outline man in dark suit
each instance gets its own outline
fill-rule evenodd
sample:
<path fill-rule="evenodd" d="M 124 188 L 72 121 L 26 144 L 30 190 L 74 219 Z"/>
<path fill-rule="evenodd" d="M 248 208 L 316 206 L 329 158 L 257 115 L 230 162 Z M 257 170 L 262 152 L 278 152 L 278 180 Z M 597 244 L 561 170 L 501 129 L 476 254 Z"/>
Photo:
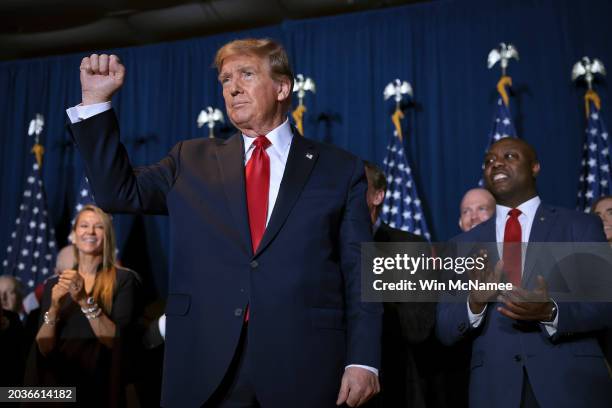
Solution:
<path fill-rule="evenodd" d="M 68 109 L 72 134 L 84 158 L 98 204 L 107 211 L 170 215 L 171 245 L 165 362 L 162 402 L 166 407 L 218 406 L 223 407 L 330 407 L 337 405 L 359 406 L 378 391 L 378 370 L 380 363 L 381 304 L 361 303 L 360 243 L 372 239 L 365 198 L 366 184 L 361 160 L 343 150 L 300 137 L 287 121 L 293 78 L 284 48 L 270 40 L 247 39 L 230 42 L 218 51 L 215 59 L 228 116 L 240 132 L 229 139 L 199 139 L 180 142 L 158 164 L 133 170 L 120 140 L 117 120 L 108 102 L 123 83 L 125 69 L 116 56 L 96 55 L 84 58 L 81 65 L 82 106 Z"/>
<path fill-rule="evenodd" d="M 606 196 L 603 196 L 594 201 L 592 205 L 591 212 L 601 218 L 606 238 L 612 249 L 612 198 L 611 194 Z M 600 343 L 608 362 L 609 367 L 612 367 L 612 328 L 603 332 L 600 337 Z"/>
<path fill-rule="evenodd" d="M 484 180 L 497 202 L 495 216 L 456 238 L 458 243 L 495 243 L 487 254 L 491 265 L 496 265 L 473 275 L 478 281 L 499 282 L 504 277 L 513 284 L 513 289 L 502 293 L 494 291 L 472 291 L 467 299 L 439 303 L 436 327 L 439 338 L 448 345 L 465 338 L 473 338 L 470 383 L 470 407 L 578 407 L 612 407 L 612 384 L 595 334 L 610 325 L 611 311 L 607 303 L 555 302 L 548 292 L 546 270 L 540 270 L 537 263 L 543 260 L 529 245 L 525 253 L 512 244 L 547 242 L 605 242 L 600 222 L 596 217 L 543 204 L 537 194 L 536 181 L 540 166 L 533 148 L 521 139 L 507 138 L 494 143 L 485 156 Z"/>
<path fill-rule="evenodd" d="M 380 406 L 392 408 L 437 406 L 435 399 L 442 393 L 434 389 L 438 365 L 434 355 L 439 351 L 433 335 L 436 303 L 398 302 L 384 302 L 381 394 L 378 399 Z M 387 188 L 386 178 L 383 172 L 372 163 L 365 161 L 365 170 L 368 182 L 367 201 L 373 228 L 374 241 L 381 243 L 403 242 L 408 243 L 427 243 L 421 236 L 390 227 L 379 218 Z M 410 246 L 408 251 L 413 256 L 420 256 L 422 251 L 430 253 L 428 245 Z"/>

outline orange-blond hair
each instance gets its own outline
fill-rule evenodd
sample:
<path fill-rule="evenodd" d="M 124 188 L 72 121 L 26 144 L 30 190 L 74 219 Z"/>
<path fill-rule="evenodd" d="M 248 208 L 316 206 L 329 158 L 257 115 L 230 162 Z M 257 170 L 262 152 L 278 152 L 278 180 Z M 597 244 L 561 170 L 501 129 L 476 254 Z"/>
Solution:
<path fill-rule="evenodd" d="M 113 292 L 116 279 L 116 257 L 115 253 L 116 243 L 111 217 L 98 207 L 88 204 L 83 207 L 76 216 L 73 228 L 73 233 L 76 234 L 76 230 L 80 216 L 87 211 L 93 212 L 99 216 L 102 222 L 104 230 L 104 237 L 101 267 L 96 274 L 93 290 L 93 297 L 108 316 L 112 309 Z M 79 263 L 79 252 L 75 244 L 74 248 L 76 262 Z"/>
<path fill-rule="evenodd" d="M 282 77 L 290 78 L 292 90 L 294 78 L 286 51 L 280 44 L 271 39 L 260 39 L 249 38 L 231 41 L 227 43 L 218 50 L 215 56 L 214 65 L 220 73 L 224 59 L 231 56 L 238 55 L 253 55 L 263 59 L 267 58 L 269 65 L 271 78 L 278 80 Z"/>

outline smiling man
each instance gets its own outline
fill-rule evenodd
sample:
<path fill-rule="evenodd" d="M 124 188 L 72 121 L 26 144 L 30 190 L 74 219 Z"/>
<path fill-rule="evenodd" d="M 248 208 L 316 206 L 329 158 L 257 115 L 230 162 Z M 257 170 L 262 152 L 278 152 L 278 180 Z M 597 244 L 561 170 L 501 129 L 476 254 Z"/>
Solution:
<path fill-rule="evenodd" d="M 521 139 L 507 138 L 494 143 L 485 156 L 484 180 L 487 188 L 497 200 L 496 213 L 492 218 L 456 238 L 459 243 L 499 243 L 500 253 L 489 252 L 490 268 L 475 278 L 492 282 L 503 279 L 514 284 L 514 289 L 505 293 L 491 292 L 472 292 L 464 302 L 443 302 L 438 305 L 436 329 L 440 340 L 449 345 L 464 339 L 472 342 L 472 354 L 469 397 L 471 407 L 612 407 L 612 385 L 597 338 L 598 332 L 610 326 L 611 314 L 609 305 L 604 303 L 557 303 L 548 295 L 548 288 L 542 276 L 546 271 L 537 270 L 533 252 L 521 252 L 520 243 L 553 242 L 605 242 L 600 221 L 594 216 L 547 205 L 541 202 L 536 189 L 536 178 L 540 171 L 540 164 L 532 147 Z"/>
<path fill-rule="evenodd" d="M 228 139 L 196 139 L 179 142 L 164 159 L 154 165 L 133 169 L 119 138 L 118 123 L 109 101 L 123 84 L 126 70 L 116 56 L 94 54 L 81 60 L 82 105 L 68 110 L 72 134 L 87 165 L 88 175 L 98 203 L 107 211 L 169 215 L 171 235 L 169 293 L 166 309 L 166 345 L 162 402 L 164 407 L 258 407 L 262 408 L 360 406 L 378 391 L 382 305 L 361 303 L 360 243 L 372 240 L 365 195 L 367 185 L 361 160 L 347 152 L 299 136 L 287 121 L 293 77 L 284 48 L 269 39 L 251 39 L 229 42 L 218 51 L 215 60 L 228 116 L 240 132 Z"/>

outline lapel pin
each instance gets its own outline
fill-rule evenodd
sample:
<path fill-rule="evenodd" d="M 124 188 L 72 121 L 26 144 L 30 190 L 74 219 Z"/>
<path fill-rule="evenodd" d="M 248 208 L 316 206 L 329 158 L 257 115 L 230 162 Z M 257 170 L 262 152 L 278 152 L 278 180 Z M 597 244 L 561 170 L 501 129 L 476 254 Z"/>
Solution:
<path fill-rule="evenodd" d="M 313 157 L 313 155 L 314 154 L 308 153 L 306 154 L 306 158 L 310 159 L 311 161 Z"/>
<path fill-rule="evenodd" d="M 541 221 L 545 221 L 545 217 L 541 217 L 540 220 Z"/>

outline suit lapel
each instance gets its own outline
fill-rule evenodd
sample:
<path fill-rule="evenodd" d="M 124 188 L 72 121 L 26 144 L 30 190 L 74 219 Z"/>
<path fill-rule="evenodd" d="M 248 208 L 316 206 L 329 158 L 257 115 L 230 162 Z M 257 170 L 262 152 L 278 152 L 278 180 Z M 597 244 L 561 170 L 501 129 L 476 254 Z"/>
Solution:
<path fill-rule="evenodd" d="M 548 236 L 554 224 L 556 215 L 554 210 L 542 204 L 540 204 L 534 218 L 531 229 L 529 240 L 530 243 L 548 242 Z M 528 288 L 530 283 L 535 277 L 534 269 L 537 261 L 537 257 L 536 255 L 537 249 L 530 245 L 528 245 L 525 257 L 524 270 L 522 281 L 522 286 Z"/>
<path fill-rule="evenodd" d="M 242 135 L 238 133 L 227 140 L 222 144 L 217 147 L 216 153 L 222 179 L 222 182 L 230 210 L 234 218 L 236 228 L 239 232 L 242 239 L 241 245 L 245 251 L 250 255 L 252 253 L 250 233 L 247 211 L 244 167 L 244 148 Z"/>
<path fill-rule="evenodd" d="M 292 127 L 293 137 L 287 161 L 278 194 L 272 214 L 259 247 L 257 249 L 255 256 L 265 249 L 278 233 L 296 202 L 318 158 L 318 154 L 313 144 L 303 137 L 298 135 Z"/>

